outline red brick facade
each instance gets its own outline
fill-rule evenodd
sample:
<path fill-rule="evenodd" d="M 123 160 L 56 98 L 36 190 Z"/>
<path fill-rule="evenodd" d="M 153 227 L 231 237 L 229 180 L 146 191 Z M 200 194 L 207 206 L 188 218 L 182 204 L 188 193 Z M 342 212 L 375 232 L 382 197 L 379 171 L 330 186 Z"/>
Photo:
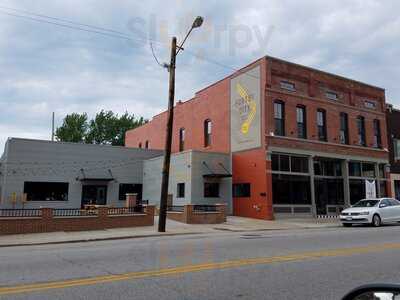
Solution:
<path fill-rule="evenodd" d="M 150 226 L 154 225 L 154 206 L 147 206 L 144 214 L 108 215 L 108 207 L 99 208 L 98 215 L 94 216 L 68 217 L 53 217 L 53 209 L 49 208 L 42 208 L 42 217 L 10 218 L 0 217 L 0 235 L 5 234 L 15 234 L 36 233 L 66 231 L 75 231 L 98 230 L 127 227 L 146 226 Z"/>
<path fill-rule="evenodd" d="M 185 128 L 185 149 L 230 153 L 230 80 L 244 71 L 257 65 L 261 66 L 260 86 L 261 104 L 263 108 L 261 116 L 262 139 L 260 148 L 236 153 L 232 153 L 232 161 L 233 183 L 251 183 L 251 198 L 233 198 L 233 211 L 235 215 L 265 219 L 273 219 L 271 163 L 268 159 L 269 148 L 274 147 L 361 157 L 383 160 L 388 160 L 388 146 L 385 111 L 385 90 L 352 80 L 270 57 L 265 57 L 197 93 L 193 99 L 176 105 L 173 134 L 173 152 L 179 152 L 179 128 Z M 138 147 L 140 142 L 143 146 L 148 139 L 151 148 L 163 150 L 165 139 L 166 111 L 142 127 L 129 131 L 126 136 L 126 147 Z M 274 103 L 278 100 L 285 104 L 285 137 L 275 136 Z M 306 117 L 307 139 L 299 139 L 297 134 L 296 108 L 300 105 L 306 108 Z M 326 113 L 327 141 L 319 141 L 317 123 L 317 111 L 323 109 Z M 340 142 L 340 113 L 346 113 L 348 117 L 348 128 L 349 144 L 344 146 Z M 207 119 L 212 120 L 212 142 L 210 147 L 204 148 L 203 122 Z M 360 115 L 365 119 L 366 146 L 360 146 L 358 140 L 358 132 L 356 120 Z M 381 147 L 374 149 L 374 120 L 379 120 L 380 125 Z M 294 84 L 295 88 L 292 92 L 281 87 L 282 80 Z M 336 93 L 337 100 L 328 99 L 326 92 Z"/>

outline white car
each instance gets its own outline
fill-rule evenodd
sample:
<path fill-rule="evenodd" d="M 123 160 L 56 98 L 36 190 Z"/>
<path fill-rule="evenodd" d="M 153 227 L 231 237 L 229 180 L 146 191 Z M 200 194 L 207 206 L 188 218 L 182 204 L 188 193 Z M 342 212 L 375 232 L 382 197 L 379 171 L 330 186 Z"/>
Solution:
<path fill-rule="evenodd" d="M 400 222 L 400 201 L 392 198 L 380 198 L 378 199 L 367 199 L 361 200 L 355 204 L 341 212 L 340 219 L 343 225 L 347 227 L 353 224 L 371 224 L 377 227 L 384 223 Z"/>

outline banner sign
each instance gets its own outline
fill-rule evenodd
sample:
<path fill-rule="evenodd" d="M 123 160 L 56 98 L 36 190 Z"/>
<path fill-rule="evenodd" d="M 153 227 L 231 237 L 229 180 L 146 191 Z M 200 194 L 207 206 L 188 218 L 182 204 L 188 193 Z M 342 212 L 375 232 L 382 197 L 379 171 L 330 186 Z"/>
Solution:
<path fill-rule="evenodd" d="M 231 140 L 231 151 L 234 152 L 261 147 L 261 110 L 260 87 L 260 66 L 258 66 L 236 77 L 231 80 Z"/>
<path fill-rule="evenodd" d="M 365 180 L 366 193 L 366 197 L 367 199 L 376 198 L 376 181 L 374 180 Z"/>

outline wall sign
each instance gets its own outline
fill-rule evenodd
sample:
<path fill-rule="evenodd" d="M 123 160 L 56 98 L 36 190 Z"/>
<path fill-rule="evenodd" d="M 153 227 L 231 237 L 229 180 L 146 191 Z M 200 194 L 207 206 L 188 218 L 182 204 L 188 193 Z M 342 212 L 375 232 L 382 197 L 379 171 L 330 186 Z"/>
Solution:
<path fill-rule="evenodd" d="M 261 147 L 261 112 L 260 89 L 260 67 L 258 66 L 236 77 L 231 80 L 231 151 L 234 152 Z"/>

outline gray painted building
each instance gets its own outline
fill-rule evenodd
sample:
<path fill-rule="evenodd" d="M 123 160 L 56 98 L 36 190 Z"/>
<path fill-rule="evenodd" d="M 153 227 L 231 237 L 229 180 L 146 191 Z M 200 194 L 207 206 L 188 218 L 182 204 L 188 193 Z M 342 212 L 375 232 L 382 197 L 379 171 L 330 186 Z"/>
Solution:
<path fill-rule="evenodd" d="M 199 204 L 204 205 L 222 203 L 227 204 L 228 212 L 232 213 L 232 188 L 231 167 L 231 159 L 229 154 L 204 152 L 192 150 L 176 153 L 171 156 L 171 162 L 169 186 L 169 194 L 172 195 L 172 201 L 169 205 Z M 161 173 L 163 161 L 163 157 L 158 157 L 144 161 L 143 184 L 143 198 L 153 204 L 158 205 L 160 197 Z"/>
<path fill-rule="evenodd" d="M 85 144 L 11 138 L 6 143 L 4 154 L 0 160 L 0 208 L 35 208 L 42 207 L 65 208 L 79 208 L 86 204 L 107 205 L 117 207 L 124 206 L 126 193 L 138 193 L 141 198 L 158 206 L 160 199 L 161 175 L 163 159 L 162 151 L 156 150 Z M 195 151 L 186 151 L 172 155 L 169 192 L 173 196 L 170 205 L 227 203 L 229 213 L 232 209 L 231 159 L 229 154 L 214 153 Z"/>
<path fill-rule="evenodd" d="M 147 159 L 162 155 L 162 151 L 143 149 L 137 149 L 104 145 L 92 145 L 75 143 L 53 142 L 48 141 L 10 138 L 6 144 L 0 167 L 0 193 L 1 199 L 0 208 L 19 208 L 23 207 L 28 208 L 46 207 L 61 208 L 76 208 L 81 207 L 82 203 L 105 204 L 117 207 L 125 204 L 120 197 L 120 192 L 129 191 L 141 188 L 143 171 L 143 161 Z"/>

